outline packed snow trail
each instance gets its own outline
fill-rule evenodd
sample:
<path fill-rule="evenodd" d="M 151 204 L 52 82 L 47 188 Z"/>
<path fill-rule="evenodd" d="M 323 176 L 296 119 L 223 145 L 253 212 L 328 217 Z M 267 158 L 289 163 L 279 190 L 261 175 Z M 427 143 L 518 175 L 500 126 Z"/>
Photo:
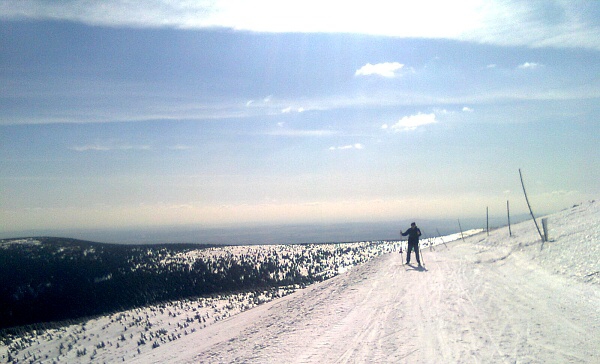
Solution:
<path fill-rule="evenodd" d="M 203 363 L 251 362 L 270 363 L 361 363 L 365 362 L 390 363 L 457 363 L 461 362 L 496 363 L 600 363 L 600 297 L 597 285 L 584 283 L 543 270 L 524 255 L 507 253 L 506 249 L 476 246 L 474 238 L 429 252 L 424 251 L 427 264 L 423 271 L 402 264 L 401 254 L 388 254 L 375 259 L 342 275 L 238 315 L 178 340 L 175 346 L 166 345 L 137 357 L 140 362 Z"/>

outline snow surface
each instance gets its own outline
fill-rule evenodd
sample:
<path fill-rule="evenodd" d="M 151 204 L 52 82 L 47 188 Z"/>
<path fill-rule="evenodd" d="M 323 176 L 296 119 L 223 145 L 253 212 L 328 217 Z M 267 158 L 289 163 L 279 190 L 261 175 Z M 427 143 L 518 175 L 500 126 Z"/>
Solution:
<path fill-rule="evenodd" d="M 394 363 L 600 363 L 600 204 L 592 201 L 548 216 L 549 242 L 542 243 L 532 220 L 512 226 L 512 236 L 503 228 L 450 242 L 446 239 L 423 251 L 424 268 L 403 265 L 402 255 L 397 252 L 382 255 L 326 281 L 292 293 L 278 290 L 260 296 L 208 298 L 175 302 L 111 315 L 68 327 L 22 337 L 22 348 L 14 358 L 21 362 L 35 362 L 230 363 L 361 363 L 365 362 Z M 271 301 L 250 309 L 256 303 Z"/>

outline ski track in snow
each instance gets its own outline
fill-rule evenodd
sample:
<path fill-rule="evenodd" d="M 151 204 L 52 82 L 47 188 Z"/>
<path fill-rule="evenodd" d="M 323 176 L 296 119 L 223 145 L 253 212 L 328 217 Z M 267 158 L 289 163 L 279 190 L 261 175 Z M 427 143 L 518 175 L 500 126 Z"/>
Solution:
<path fill-rule="evenodd" d="M 513 226 L 513 236 L 509 237 L 507 228 L 495 229 L 488 236 L 484 233 L 422 251 L 426 265 L 423 269 L 403 264 L 402 254 L 390 253 L 375 258 L 338 276 L 228 318 L 154 349 L 131 355 L 102 355 L 102 362 L 165 363 L 461 363 L 600 363 L 600 238 L 600 203 L 588 203 L 550 216 L 550 241 L 542 245 L 532 220 Z"/>
<path fill-rule="evenodd" d="M 342 275 L 218 323 L 179 342 L 177 352 L 161 348 L 138 357 L 136 362 L 209 363 L 282 363 L 403 363 L 600 363 L 600 295 L 597 284 L 581 279 L 585 274 L 560 274 L 564 269 L 544 269 L 571 252 L 566 245 L 550 246 L 564 238 L 557 237 L 542 248 L 533 224 L 530 220 L 515 227 L 513 238 L 508 238 L 506 229 L 499 229 L 488 236 L 484 234 L 436 248 L 434 252 L 424 251 L 426 266 L 421 270 L 402 264 L 402 255 L 395 253 L 381 256 Z M 578 230 L 561 223 L 561 214 L 554 216 L 554 235 L 597 234 L 598 206 L 592 204 L 590 219 L 577 222 Z M 591 258 L 592 270 L 598 267 L 597 254 Z M 574 271 L 590 264 L 575 264 Z M 585 239 L 576 240 L 580 244 L 586 244 Z"/>

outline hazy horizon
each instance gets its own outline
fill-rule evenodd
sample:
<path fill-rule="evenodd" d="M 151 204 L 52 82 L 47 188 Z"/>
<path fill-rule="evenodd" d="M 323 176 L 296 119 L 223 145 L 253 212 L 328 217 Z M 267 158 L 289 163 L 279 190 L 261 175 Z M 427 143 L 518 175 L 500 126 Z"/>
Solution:
<path fill-rule="evenodd" d="M 193 226 L 142 227 L 126 229 L 73 229 L 63 230 L 59 229 L 35 230 L 0 233 L 0 239 L 48 236 L 78 239 L 104 243 L 141 244 L 167 244 L 172 243 L 234 245 L 332 243 L 387 240 L 400 240 L 399 231 L 408 229 L 411 221 L 401 222 L 390 221 L 384 222 L 356 222 L 329 224 L 294 224 L 212 228 Z M 423 232 L 423 239 L 439 236 L 438 233 L 443 236 L 460 232 L 458 220 L 446 220 L 416 220 L 417 224 Z M 485 217 L 478 219 L 459 219 L 463 231 L 473 229 L 486 229 Z M 507 225 L 507 217 L 490 217 L 490 230 Z M 511 217 L 511 225 L 529 219 L 529 214 Z"/>

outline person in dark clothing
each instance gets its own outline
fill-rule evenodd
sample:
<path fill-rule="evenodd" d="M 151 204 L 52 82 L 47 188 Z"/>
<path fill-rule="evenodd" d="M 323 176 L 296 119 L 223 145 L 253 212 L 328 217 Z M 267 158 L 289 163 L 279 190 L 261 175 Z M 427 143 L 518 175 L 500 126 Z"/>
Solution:
<path fill-rule="evenodd" d="M 410 259 L 411 251 L 414 250 L 417 262 L 419 266 L 421 266 L 419 252 L 419 238 L 421 235 L 421 230 L 417 227 L 415 222 L 412 222 L 410 228 L 405 232 L 400 231 L 402 236 L 407 236 L 408 234 L 408 238 L 407 257 L 406 264 L 410 264 Z"/>

